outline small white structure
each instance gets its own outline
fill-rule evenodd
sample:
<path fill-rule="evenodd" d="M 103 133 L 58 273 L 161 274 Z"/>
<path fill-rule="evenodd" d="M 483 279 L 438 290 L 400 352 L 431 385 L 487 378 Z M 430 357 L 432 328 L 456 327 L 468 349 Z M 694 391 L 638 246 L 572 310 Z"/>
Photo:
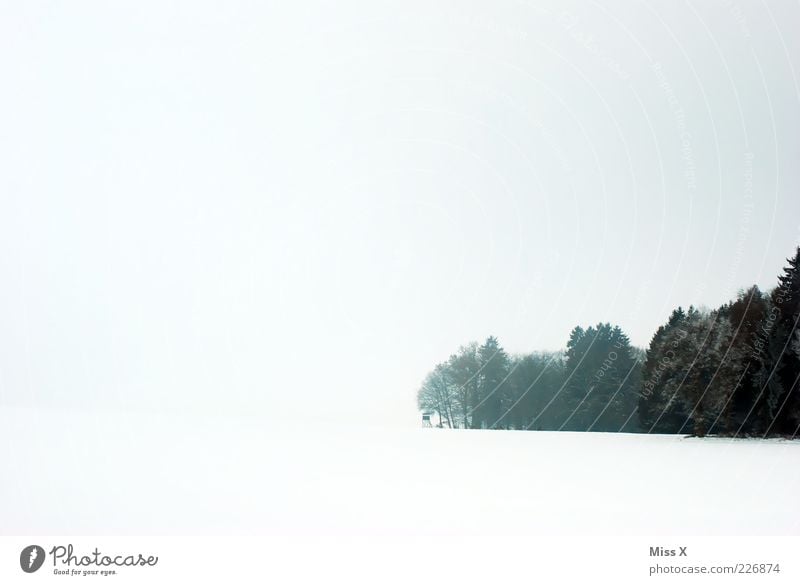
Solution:
<path fill-rule="evenodd" d="M 433 413 L 429 412 L 425 412 L 423 413 L 422 414 L 422 427 L 425 428 L 432 428 L 432 424 L 431 417 Z"/>

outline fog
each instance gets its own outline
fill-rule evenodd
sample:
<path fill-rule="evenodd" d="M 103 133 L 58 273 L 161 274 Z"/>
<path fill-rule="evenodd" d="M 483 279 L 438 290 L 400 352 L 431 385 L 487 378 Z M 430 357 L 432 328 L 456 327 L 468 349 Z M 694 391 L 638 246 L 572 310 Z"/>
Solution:
<path fill-rule="evenodd" d="M 611 320 L 643 347 L 676 305 L 719 305 L 753 282 L 768 289 L 800 238 L 800 95 L 797 78 L 799 5 L 742 2 L 667 3 L 503 2 L 169 3 L 11 3 L 0 9 L 1 130 L 0 137 L 0 405 L 51 408 L 248 413 L 306 424 L 316 419 L 384 425 L 416 424 L 414 393 L 427 371 L 463 343 L 497 335 L 509 353 L 561 348 L 573 326 Z"/>

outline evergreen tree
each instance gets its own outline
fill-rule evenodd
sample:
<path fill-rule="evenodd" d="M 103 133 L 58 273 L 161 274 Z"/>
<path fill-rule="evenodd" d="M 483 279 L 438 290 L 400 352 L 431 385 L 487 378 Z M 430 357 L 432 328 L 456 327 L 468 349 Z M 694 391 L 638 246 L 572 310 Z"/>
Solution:
<path fill-rule="evenodd" d="M 729 319 L 734 330 L 732 342 L 735 346 L 735 353 L 741 361 L 740 379 L 734 388 L 730 402 L 727 406 L 720 424 L 722 432 L 729 435 L 747 435 L 764 433 L 768 425 L 767 420 L 766 404 L 763 389 L 773 365 L 763 327 L 770 310 L 770 300 L 755 284 L 745 291 L 739 293 L 737 300 L 730 304 Z"/>
<path fill-rule="evenodd" d="M 548 430 L 642 431 L 646 432 L 743 435 L 796 434 L 800 426 L 800 252 L 798 247 L 771 294 L 763 294 L 756 285 L 738 294 L 737 299 L 710 312 L 678 308 L 656 332 L 645 352 L 635 349 L 620 328 L 606 323 L 572 329 L 565 353 L 509 357 L 494 337 L 464 346 L 426 377 L 417 395 L 419 408 L 439 413 L 443 426 L 471 428 L 504 428 Z"/>
<path fill-rule="evenodd" d="M 730 307 L 724 306 L 707 314 L 696 313 L 686 318 L 683 329 L 684 333 L 675 352 L 676 357 L 666 391 L 671 393 L 689 414 L 679 431 L 689 430 L 697 436 L 720 432 L 720 422 L 725 420 L 723 414 L 731 402 L 734 391 L 744 369 L 743 354 L 733 342 L 733 330 L 729 317 Z"/>
<path fill-rule="evenodd" d="M 564 374 L 563 359 L 560 353 L 536 353 L 514 357 L 511 363 L 510 373 L 507 384 L 507 394 L 510 402 L 506 417 L 500 422 L 516 429 L 553 430 L 558 428 L 552 417 L 553 410 L 548 407 L 552 402 L 563 382 Z"/>
<path fill-rule="evenodd" d="M 788 260 L 788 266 L 784 268 L 784 273 L 778 277 L 780 283 L 772 292 L 772 298 L 774 323 L 771 329 L 773 351 L 778 350 L 775 354 L 774 383 L 767 389 L 767 403 L 772 420 L 767 432 L 794 435 L 800 424 L 800 401 L 798 387 L 800 375 L 800 358 L 795 350 L 800 312 L 800 246 L 794 256 Z"/>
<path fill-rule="evenodd" d="M 571 333 L 566 352 L 566 368 L 568 375 L 562 407 L 568 412 L 563 424 L 563 430 L 585 430 L 617 432 L 623 429 L 632 430 L 631 421 L 636 408 L 636 393 L 640 379 L 640 365 L 628 338 L 620 328 L 606 323 L 601 323 L 585 330 L 577 326 Z"/>
<path fill-rule="evenodd" d="M 667 375 L 673 373 L 674 369 L 670 367 L 675 358 L 675 351 L 681 337 L 680 327 L 688 314 L 679 306 L 671 314 L 666 324 L 659 327 L 650 342 L 643 367 L 641 392 L 639 396 L 638 413 L 642 429 L 646 432 L 667 433 L 676 433 L 687 419 L 688 415 L 666 390 L 667 382 Z M 693 314 L 694 310 L 691 306 L 688 313 Z"/>
<path fill-rule="evenodd" d="M 505 417 L 506 410 L 510 405 L 507 382 L 510 365 L 509 358 L 495 337 L 490 336 L 478 349 L 478 358 L 480 365 L 477 381 L 477 389 L 476 400 L 472 414 L 472 428 L 496 428 Z"/>

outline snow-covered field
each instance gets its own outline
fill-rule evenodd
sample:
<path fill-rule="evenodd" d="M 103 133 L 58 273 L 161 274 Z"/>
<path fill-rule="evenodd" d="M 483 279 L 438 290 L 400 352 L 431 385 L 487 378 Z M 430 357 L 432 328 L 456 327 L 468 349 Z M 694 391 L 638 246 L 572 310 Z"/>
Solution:
<path fill-rule="evenodd" d="M 171 534 L 301 532 L 348 534 L 425 534 L 499 531 L 535 534 L 646 534 L 797 535 L 800 531 L 800 442 L 709 439 L 685 439 L 680 437 L 534 432 L 465 431 L 288 425 L 250 419 L 6 409 L 0 409 L 0 529 L 5 534 Z"/>

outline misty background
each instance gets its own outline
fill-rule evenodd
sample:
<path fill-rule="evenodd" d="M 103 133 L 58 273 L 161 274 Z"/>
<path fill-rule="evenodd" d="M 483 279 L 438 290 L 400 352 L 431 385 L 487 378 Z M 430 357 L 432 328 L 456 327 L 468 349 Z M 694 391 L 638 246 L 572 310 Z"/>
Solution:
<path fill-rule="evenodd" d="M 641 348 L 676 305 L 718 305 L 752 283 L 769 290 L 800 236 L 800 94 L 797 75 L 799 5 L 752 2 L 654 3 L 518 2 L 405 2 L 269 3 L 21 3 L 0 9 L 1 130 L 0 138 L 0 405 L 25 407 L 250 413 L 299 423 L 327 419 L 347 424 L 418 425 L 415 392 L 430 366 L 467 341 L 496 334 L 510 353 L 563 348 L 574 325 L 609 321 L 619 324 Z"/>

